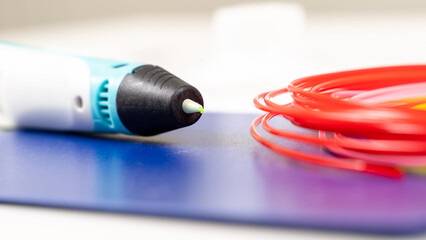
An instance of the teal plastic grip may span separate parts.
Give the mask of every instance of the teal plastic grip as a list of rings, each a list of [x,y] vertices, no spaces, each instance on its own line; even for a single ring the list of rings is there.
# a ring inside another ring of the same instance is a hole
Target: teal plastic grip
[[[142,64],[131,63],[119,61],[94,58],[86,57],[82,57],[88,64],[91,76],[90,83],[90,98],[94,128],[94,132],[113,133],[118,133],[133,134],[123,124],[118,116],[116,102],[117,93],[121,82],[127,74],[131,73],[135,68],[144,65]]]

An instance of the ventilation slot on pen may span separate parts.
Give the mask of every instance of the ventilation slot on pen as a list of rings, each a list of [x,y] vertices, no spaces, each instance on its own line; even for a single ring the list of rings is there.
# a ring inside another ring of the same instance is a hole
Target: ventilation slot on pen
[[[100,86],[98,93],[97,100],[97,109],[99,114],[102,121],[103,122],[110,127],[114,126],[113,125],[110,112],[108,92],[109,92],[109,81],[105,80]]]

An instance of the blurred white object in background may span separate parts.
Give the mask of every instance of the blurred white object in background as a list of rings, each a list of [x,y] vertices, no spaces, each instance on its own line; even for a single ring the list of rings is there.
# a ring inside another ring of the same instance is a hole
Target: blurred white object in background
[[[303,68],[304,48],[305,15],[301,5],[293,3],[271,2],[242,5],[218,9],[214,14],[212,22],[213,44],[213,64],[225,73],[229,74],[232,79],[232,84],[249,83],[259,85],[259,80],[264,83],[264,81],[272,80],[271,83],[277,83],[276,76],[282,76],[281,79],[292,78],[300,74]],[[281,81],[280,86],[284,83]]]
[[[212,52],[208,68],[203,70],[205,76],[198,76],[207,80],[209,90],[207,94],[222,96],[221,100],[205,103],[208,110],[219,111],[228,102],[227,110],[238,112],[242,110],[249,111],[252,106],[251,101],[255,95],[264,90],[283,87],[295,78],[303,74],[305,66],[303,60],[305,56],[304,47],[305,15],[303,8],[298,3],[266,2],[262,3],[244,4],[221,8],[214,12],[212,22]]]

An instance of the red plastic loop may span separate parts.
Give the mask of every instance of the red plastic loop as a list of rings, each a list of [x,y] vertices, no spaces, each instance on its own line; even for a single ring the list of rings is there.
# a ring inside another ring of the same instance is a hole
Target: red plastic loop
[[[422,90],[426,82],[426,65],[400,66],[364,69],[326,74],[302,78],[294,81],[286,88],[260,94],[253,100],[256,107],[268,113],[254,121],[251,127],[251,133],[256,140],[275,151],[290,157],[327,166],[371,173],[393,177],[399,177],[402,173],[399,167],[414,166],[426,166],[426,111],[418,109],[414,106],[426,102],[426,89]],[[261,123],[265,130],[271,134],[325,147],[336,154],[344,157],[319,156],[288,149],[278,145],[264,138],[257,131],[255,127]],[[319,136],[315,137],[286,131],[282,129],[277,129],[269,124],[269,120],[277,115],[281,115],[298,126],[319,131]],[[291,94],[293,102],[286,104],[281,104],[274,102],[274,98],[282,94]]]

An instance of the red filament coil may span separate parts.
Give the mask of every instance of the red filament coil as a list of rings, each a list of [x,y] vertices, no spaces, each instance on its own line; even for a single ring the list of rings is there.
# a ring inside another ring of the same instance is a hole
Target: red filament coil
[[[255,106],[268,113],[259,117],[252,123],[251,130],[252,136],[259,142],[269,148],[286,156],[307,162],[332,167],[398,178],[403,175],[403,167],[421,167],[426,165],[426,65],[373,68],[340,72],[302,78],[294,81],[286,88],[259,94],[254,100]],[[293,150],[277,144],[261,136],[256,128],[259,124],[268,132],[274,135],[321,146],[341,157],[318,155]],[[282,116],[298,126],[309,129],[318,130],[318,137],[291,132],[271,126],[268,121],[277,116]],[[283,94],[291,94],[293,102],[285,104],[281,104],[274,102],[273,98]]]

